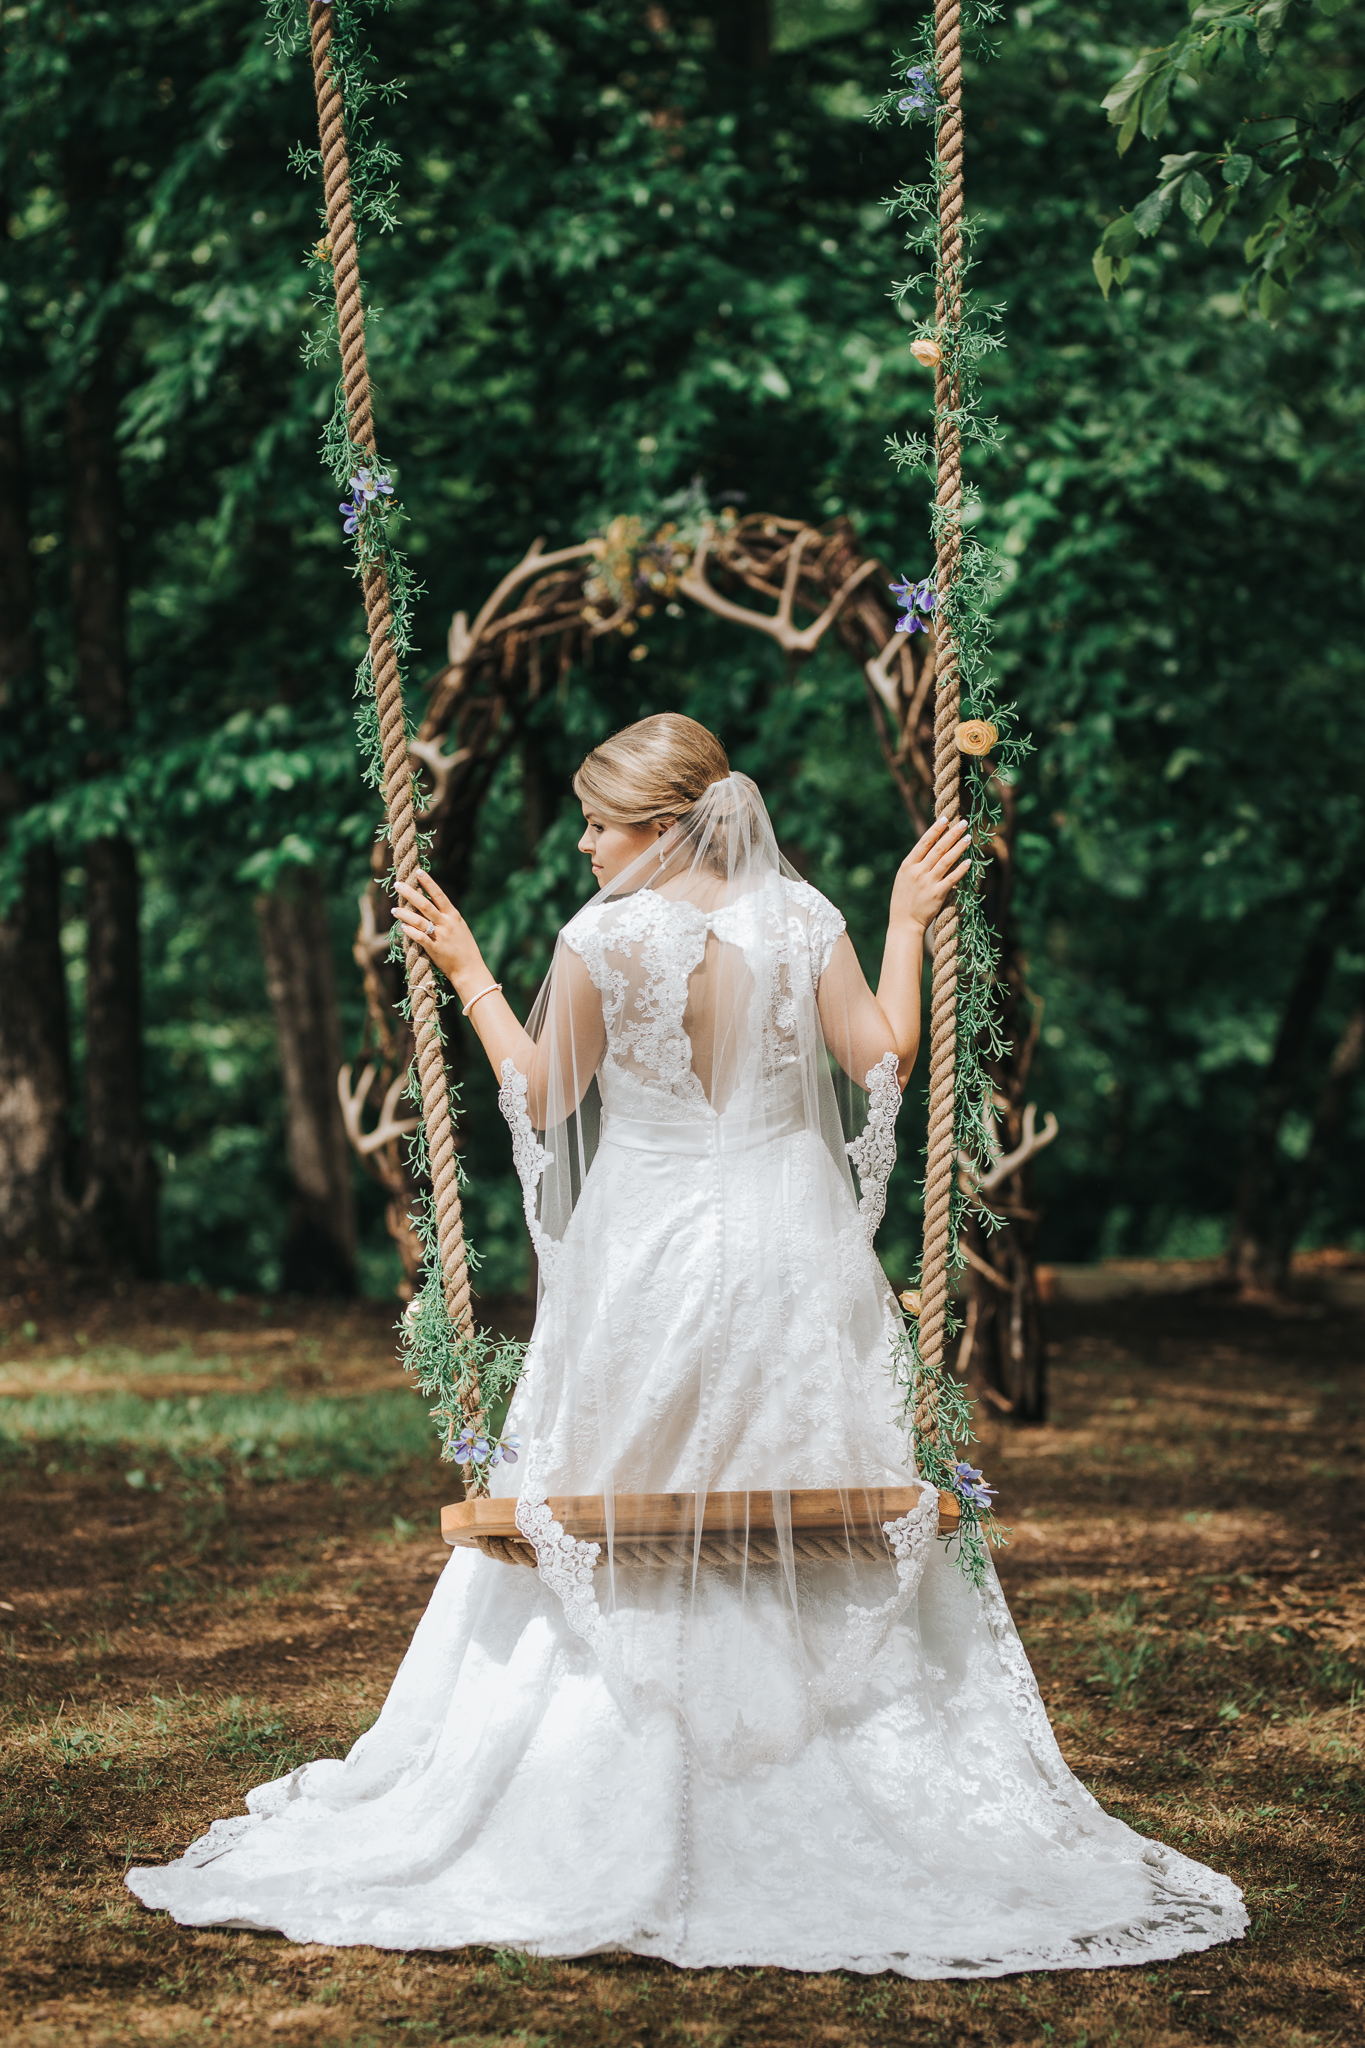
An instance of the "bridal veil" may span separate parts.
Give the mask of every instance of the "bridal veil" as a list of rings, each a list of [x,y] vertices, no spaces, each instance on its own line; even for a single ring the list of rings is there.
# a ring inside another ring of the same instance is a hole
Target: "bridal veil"
[[[913,1476],[892,1369],[897,1311],[871,1246],[893,1156],[898,1059],[836,910],[781,859],[756,786],[729,774],[566,926],[518,1056],[503,1065],[501,1090],[540,1271],[538,1320],[506,1427],[522,1437],[524,1460],[491,1474],[536,1553],[535,1572],[467,1550],[453,1554],[377,1722],[343,1761],[321,1760],[249,1795],[247,1816],[218,1823],[174,1865],[128,1873],[137,1896],[191,1923],[277,1927],[297,1939],[418,1948],[488,1943],[562,1956],[620,1947],[686,1965],[761,1964],[955,1977],[1153,1960],[1228,1939],[1246,1924],[1235,1885],[1107,1816],[1065,1766],[993,1571],[975,1588],[936,1541],[937,1495]],[[798,1540],[789,1497],[802,1489],[830,1489],[839,1506],[823,1550]],[[621,1503],[664,1494],[681,1506],[656,1541],[621,1534]],[[606,1503],[604,1539],[587,1542],[565,1526],[563,1500],[584,1495]],[[727,1503],[719,1532],[702,1530],[702,1504]],[[881,1516],[885,1488],[900,1488],[909,1511]]]

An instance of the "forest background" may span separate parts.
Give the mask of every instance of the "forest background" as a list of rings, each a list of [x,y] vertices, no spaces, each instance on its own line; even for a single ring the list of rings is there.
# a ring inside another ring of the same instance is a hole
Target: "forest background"
[[[318,327],[318,182],[288,164],[315,131],[308,62],[270,54],[258,0],[129,0],[110,10],[36,2],[4,9],[4,288],[0,308],[0,804],[6,836],[0,1047],[6,1102],[39,1101],[52,1142],[10,1175],[31,1190],[0,1232],[17,1253],[67,1246],[226,1290],[268,1291],[306,1278],[264,953],[283,907],[328,931],[345,1056],[359,1045],[364,1002],[349,946],[379,809],[358,775],[352,682],[364,635],[335,498],[317,460],[336,370],[301,359],[300,333]],[[1342,246],[1304,273],[1280,325],[1243,314],[1240,236],[1203,248],[1177,211],[1105,302],[1091,265],[1100,232],[1152,185],[1152,145],[1119,160],[1099,103],[1136,51],[1184,25],[1185,7],[1039,0],[1001,22],[994,61],[967,65],[967,175],[982,301],[1000,306],[1008,348],[985,365],[1002,440],[974,458],[979,534],[999,558],[995,660],[1036,746],[1020,779],[1017,910],[1042,1023],[1031,1091],[1062,1125],[1036,1173],[1043,1257],[1215,1255],[1224,1247],[1248,1144],[1287,1191],[1303,1165],[1301,1242],[1365,1246],[1359,1097],[1338,1086],[1325,1139],[1314,1114],[1362,999],[1362,729],[1363,278]],[[883,199],[920,172],[929,131],[867,124],[921,10],[869,0],[776,0],[717,11],[554,0],[399,0],[369,21],[377,78],[403,81],[374,123],[398,156],[393,229],[364,243],[376,404],[406,513],[400,539],[420,579],[412,689],[441,666],[452,612],[474,609],[536,534],[561,547],[699,484],[713,503],[855,525],[867,549],[913,580],[930,570],[926,489],[887,463],[884,437],[923,428],[932,394],[889,290],[908,265]],[[516,1006],[528,1007],[559,923],[590,890],[568,778],[586,748],[632,717],[678,707],[710,724],[765,791],[785,850],[841,907],[872,973],[907,821],[874,744],[861,676],[833,649],[791,677],[778,653],[708,617],[660,615],[635,642],[609,643],[535,707],[488,792],[466,911]],[[525,1226],[492,1088],[459,1024],[470,1228],[489,1291],[526,1284]],[[919,1211],[912,1106],[880,1246],[895,1278],[911,1269]],[[399,1278],[380,1190],[355,1169],[360,1284],[382,1294]],[[1360,67],[1361,9],[1347,8],[1304,45],[1298,85]],[[1185,146],[1216,147],[1228,122],[1216,88],[1176,108]],[[129,977],[129,932],[139,934],[141,1017],[108,998]]]

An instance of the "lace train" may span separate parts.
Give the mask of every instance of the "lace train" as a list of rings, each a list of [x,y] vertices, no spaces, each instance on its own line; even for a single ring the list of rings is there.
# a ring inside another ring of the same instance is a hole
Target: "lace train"
[[[790,1760],[736,1775],[699,1763],[685,1726],[665,1702],[622,1709],[597,1659],[538,1576],[461,1552],[447,1566],[378,1721],[344,1761],[318,1761],[248,1795],[249,1816],[219,1823],[176,1864],[128,1873],[137,1897],[188,1924],[272,1928],[298,1941],[420,1949],[496,1943],[556,1957],[620,1948],[685,1966],[761,1965],[954,1978],[1153,1962],[1241,1934],[1247,1920],[1233,1883],[1109,1818],[1065,1768],[999,1593],[982,1603],[935,1545],[919,1588],[857,1691]],[[821,1591],[812,1570],[808,1602],[847,1598],[841,1572]]]

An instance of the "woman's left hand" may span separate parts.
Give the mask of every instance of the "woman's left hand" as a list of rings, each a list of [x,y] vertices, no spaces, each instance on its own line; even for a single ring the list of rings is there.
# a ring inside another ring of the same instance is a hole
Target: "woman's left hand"
[[[485,983],[488,977],[479,949],[465,920],[430,876],[419,870],[412,885],[400,881],[395,885],[400,899],[394,916],[407,936],[422,947],[464,1000],[474,982]]]
[[[939,817],[902,862],[893,887],[891,909],[893,927],[901,921],[925,928],[970,869],[971,834],[966,820],[948,821]]]

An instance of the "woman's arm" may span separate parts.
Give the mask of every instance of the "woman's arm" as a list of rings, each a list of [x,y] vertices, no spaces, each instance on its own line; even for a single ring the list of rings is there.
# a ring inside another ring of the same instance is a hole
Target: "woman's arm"
[[[967,821],[936,821],[902,862],[894,885],[880,977],[875,997],[868,985],[846,934],[842,935],[819,984],[817,1000],[826,1043],[846,1072],[861,1086],[869,1070],[891,1050],[897,1055],[899,1082],[903,1089],[913,1068],[920,1040],[924,930],[969,870]]]
[[[551,1011],[539,1041],[529,1036],[500,989],[483,996],[468,1015],[498,1080],[508,1058],[528,1079],[528,1111],[535,1129],[576,1109],[606,1049],[600,997],[581,958],[568,946],[558,951],[550,995]],[[432,878],[419,871],[414,885],[396,884],[401,900],[396,915],[406,934],[425,950],[452,985],[464,1005],[495,983],[466,922]]]

